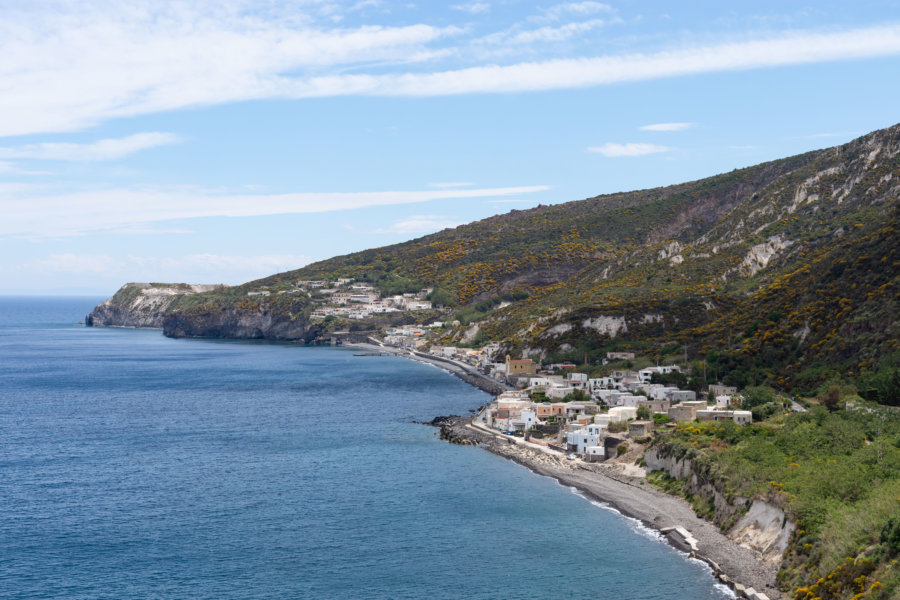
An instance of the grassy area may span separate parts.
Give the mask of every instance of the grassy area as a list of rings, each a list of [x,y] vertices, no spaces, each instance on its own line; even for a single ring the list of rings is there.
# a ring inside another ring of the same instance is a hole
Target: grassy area
[[[791,540],[778,581],[799,600],[867,598],[900,598],[900,569],[896,561],[900,554],[900,410],[862,402],[857,398],[847,409],[830,412],[816,405],[807,413],[781,415],[761,423],[740,428],[728,423],[681,423],[671,433],[663,434],[657,444],[663,451],[690,459],[728,497],[759,497],[781,506],[797,523],[797,530]],[[658,485],[670,492],[680,492],[677,482],[656,475]]]

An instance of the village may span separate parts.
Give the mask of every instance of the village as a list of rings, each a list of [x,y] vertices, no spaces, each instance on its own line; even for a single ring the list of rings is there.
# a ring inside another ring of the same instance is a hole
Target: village
[[[729,421],[741,427],[752,421],[752,412],[741,409],[741,397],[734,386],[712,385],[698,397],[697,392],[657,381],[682,368],[678,364],[652,366],[636,370],[627,368],[635,358],[634,352],[608,352],[603,364],[624,365],[622,369],[612,369],[604,377],[591,377],[579,371],[574,363],[558,363],[541,366],[530,358],[494,360],[501,350],[500,343],[491,342],[478,349],[437,345],[435,332],[459,323],[436,321],[425,325],[399,325],[382,330],[378,344],[410,353],[414,357],[436,359],[468,368],[496,382],[503,391],[476,416],[475,425],[563,453],[570,458],[598,462],[624,454],[629,445],[648,443],[657,428],[673,427],[679,421]],[[297,282],[297,289],[307,292],[315,302],[312,319],[338,318],[363,319],[379,314],[432,309],[432,303],[426,299],[432,289],[383,297],[373,285],[347,278],[334,281],[306,280]]]
[[[432,292],[432,288],[425,288],[416,293],[406,293],[383,297],[377,288],[370,284],[356,281],[350,278],[340,278],[335,281],[315,280],[302,280],[297,282],[297,289],[308,293],[316,306],[311,315],[312,320],[321,320],[330,316],[356,320],[364,319],[381,314],[409,311],[430,310],[433,304],[425,298]]]
[[[654,376],[680,370],[678,365],[649,367],[638,371],[615,370],[607,377],[590,378],[584,373],[575,372],[572,364],[552,365],[550,371],[562,374],[537,373],[535,362],[529,359],[513,360],[507,357],[506,361],[492,371],[502,375],[513,389],[500,394],[476,418],[477,424],[513,436],[521,436],[528,442],[566,453],[569,458],[577,458],[590,462],[598,462],[624,454],[629,444],[647,444],[657,427],[674,427],[678,421],[729,421],[740,427],[753,421],[751,411],[740,410],[741,398],[734,387],[713,384],[703,398],[698,399],[696,392],[653,382]]]
[[[436,345],[430,342],[431,331],[444,324],[435,323],[427,326],[402,326],[387,330],[383,340],[384,345],[405,349],[414,356],[429,357],[466,366],[495,381],[505,389],[477,415],[474,425],[525,440],[588,462],[598,462],[623,454],[629,441],[640,444],[649,442],[656,428],[674,427],[678,421],[700,421],[731,422],[741,427],[752,421],[752,412],[741,409],[742,398],[734,386],[712,385],[702,394],[655,381],[682,369],[679,365],[652,366],[638,370],[612,369],[606,377],[590,377],[571,362],[548,364],[544,368],[531,359],[513,359],[507,355],[501,363],[492,359],[502,349],[496,341],[477,349]],[[603,363],[611,365],[628,365],[636,358],[633,352],[608,352]]]

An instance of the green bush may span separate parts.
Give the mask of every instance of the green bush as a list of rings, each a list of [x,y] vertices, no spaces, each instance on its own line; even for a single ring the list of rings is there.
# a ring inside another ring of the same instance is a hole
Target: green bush
[[[886,545],[892,554],[900,554],[900,517],[891,517],[884,526],[881,532],[880,537],[881,542]]]

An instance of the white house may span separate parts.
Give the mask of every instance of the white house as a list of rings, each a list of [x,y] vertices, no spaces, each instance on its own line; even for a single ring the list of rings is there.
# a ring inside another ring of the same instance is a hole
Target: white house
[[[546,394],[548,398],[555,399],[561,399],[575,391],[575,388],[571,387],[557,387],[553,386],[546,389]]]
[[[538,422],[537,416],[535,411],[527,409],[522,409],[520,412],[518,417],[511,420],[511,425],[517,430],[526,431],[535,426]]]
[[[679,390],[677,389],[670,392],[669,399],[674,403],[676,403],[696,400],[696,392],[689,390]]]
[[[637,415],[637,408],[632,406],[621,406],[609,409],[608,413],[611,422],[623,422],[631,419],[635,419]]]
[[[585,429],[569,432],[567,435],[567,451],[574,452],[580,454],[584,454],[587,447],[597,447],[600,443],[600,435],[590,433]]]

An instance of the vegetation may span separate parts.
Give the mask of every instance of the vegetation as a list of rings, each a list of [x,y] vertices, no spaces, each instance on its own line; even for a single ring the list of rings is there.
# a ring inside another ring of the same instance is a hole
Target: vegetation
[[[900,593],[900,570],[896,563],[900,531],[900,410],[868,403],[858,396],[834,386],[845,408],[832,411],[816,405],[808,413],[780,414],[761,423],[738,428],[730,423],[679,423],[674,430],[659,435],[656,443],[661,452],[690,459],[729,500],[738,497],[761,497],[780,506],[797,524],[779,576],[779,583],[799,600],[818,598],[893,598]],[[682,483],[654,474],[654,481],[669,491],[683,492]]]

